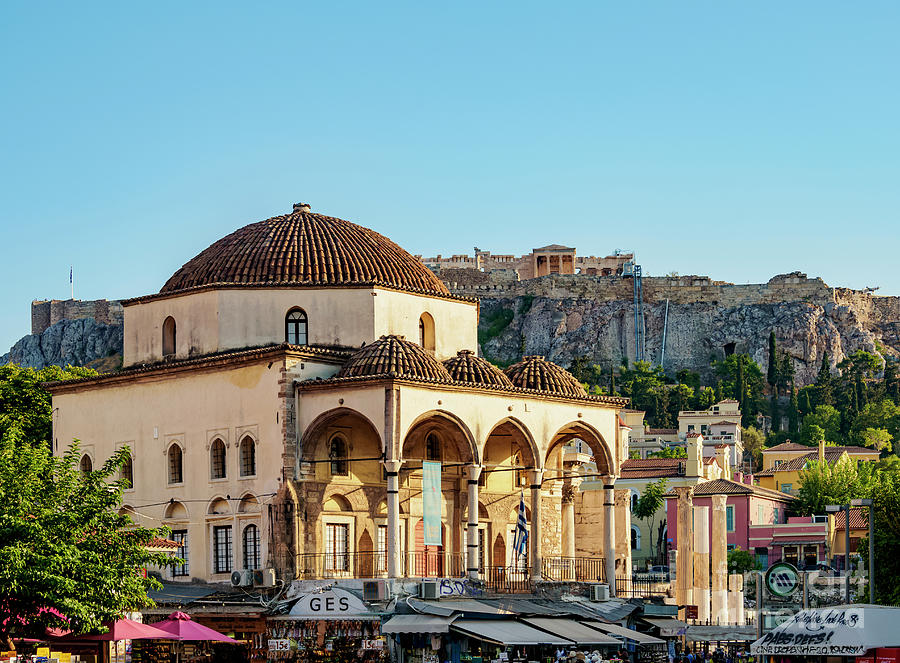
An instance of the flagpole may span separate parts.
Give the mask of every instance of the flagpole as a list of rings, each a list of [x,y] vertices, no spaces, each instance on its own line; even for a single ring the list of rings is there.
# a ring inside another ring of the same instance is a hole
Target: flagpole
[[[73,265],[70,265],[70,281],[71,299],[74,300],[74,288],[73,269]]]

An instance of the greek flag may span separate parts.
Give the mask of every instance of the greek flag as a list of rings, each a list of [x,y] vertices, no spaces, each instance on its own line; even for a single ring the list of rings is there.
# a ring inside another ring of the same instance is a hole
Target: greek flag
[[[525,510],[524,490],[521,495],[517,521],[513,546],[513,551],[517,558],[526,554],[528,538],[527,521]]]

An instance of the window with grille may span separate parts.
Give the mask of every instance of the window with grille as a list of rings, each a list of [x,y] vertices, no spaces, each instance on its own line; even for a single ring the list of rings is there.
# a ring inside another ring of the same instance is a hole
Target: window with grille
[[[386,572],[387,542],[387,525],[380,525],[377,529],[376,556],[376,570],[382,573]]]
[[[308,341],[307,328],[307,316],[302,309],[293,309],[287,313],[285,321],[285,339],[288,344],[297,345],[307,345]]]
[[[189,559],[188,534],[187,530],[173,530],[171,536],[171,540],[181,545],[173,554],[174,557],[183,560],[181,564],[172,566],[172,577],[184,577],[189,576]]]
[[[172,444],[169,449],[168,456],[168,484],[183,483],[182,450],[178,444]]]
[[[248,436],[243,438],[240,448],[240,456],[241,476],[256,476],[255,445],[254,440]]]
[[[243,535],[243,568],[254,570],[260,568],[260,552],[259,531],[257,526],[252,524],[245,527]]]
[[[232,571],[232,526],[217,526],[213,528],[214,550],[214,565],[215,573],[227,573]]]
[[[220,439],[217,439],[212,442],[210,453],[211,473],[211,479],[222,479],[226,477],[226,450],[224,442]]]
[[[325,569],[329,571],[349,571],[349,525],[345,524],[327,523],[325,526],[325,551],[326,555],[325,564]]]
[[[346,442],[342,436],[337,435],[332,438],[330,443],[329,454],[331,470],[331,474],[337,476],[346,476],[348,473],[347,448]]]

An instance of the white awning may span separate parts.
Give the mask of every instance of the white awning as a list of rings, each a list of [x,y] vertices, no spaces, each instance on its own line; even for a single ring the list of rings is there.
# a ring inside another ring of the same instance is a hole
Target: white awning
[[[895,607],[868,605],[849,605],[803,610],[790,617],[786,621],[751,644],[751,654],[766,656],[860,656],[870,649],[881,647],[900,647],[900,608]]]
[[[537,628],[573,642],[579,645],[621,645],[621,641],[597,630],[584,625],[573,619],[548,617],[531,617],[523,619],[523,621]]]
[[[616,624],[610,624],[594,621],[582,621],[582,623],[595,629],[602,631],[611,635],[628,639],[639,644],[655,644],[664,645],[666,641]]]
[[[450,617],[427,615],[412,614],[408,615],[395,615],[381,625],[381,632],[386,634],[401,633],[414,633],[418,634],[427,633],[445,633],[449,632],[449,626],[457,617]]]
[[[572,641],[546,633],[521,622],[505,620],[486,619],[482,620],[460,619],[453,622],[450,626],[452,630],[474,638],[502,645],[537,645],[544,644],[565,646],[574,644]]]

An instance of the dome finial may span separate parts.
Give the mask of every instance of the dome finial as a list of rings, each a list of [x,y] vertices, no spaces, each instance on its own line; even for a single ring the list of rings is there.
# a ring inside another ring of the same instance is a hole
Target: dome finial
[[[293,213],[304,212],[311,212],[311,207],[308,203],[300,202],[293,204]]]

